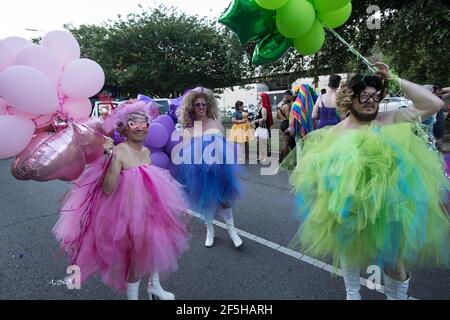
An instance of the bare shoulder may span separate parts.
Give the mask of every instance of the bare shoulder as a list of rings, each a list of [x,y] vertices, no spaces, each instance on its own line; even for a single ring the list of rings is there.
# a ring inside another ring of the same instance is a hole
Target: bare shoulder
[[[204,128],[211,133],[215,133],[219,132],[223,135],[225,130],[221,122],[217,120],[210,120],[207,125],[207,128]]]
[[[331,130],[338,136],[343,133],[347,130],[348,130],[345,123],[345,121],[346,120],[342,121],[337,124],[330,129]]]
[[[142,151],[144,155],[148,155],[148,157],[151,153],[150,149],[144,146],[142,146]]]
[[[387,125],[395,123],[404,122],[422,122],[420,114],[418,110],[414,108],[402,108],[402,109],[386,112],[380,115],[379,116],[377,120],[384,125]]]
[[[224,132],[224,128],[221,122],[217,120],[215,120],[215,124],[216,128],[222,132]]]
[[[387,125],[392,124],[395,122],[397,115],[398,111],[396,110],[392,111],[391,111],[380,113],[377,117],[377,121],[384,125]]]
[[[122,158],[129,150],[127,145],[125,144],[127,143],[121,143],[116,146],[115,145],[114,151],[113,151],[116,156]]]

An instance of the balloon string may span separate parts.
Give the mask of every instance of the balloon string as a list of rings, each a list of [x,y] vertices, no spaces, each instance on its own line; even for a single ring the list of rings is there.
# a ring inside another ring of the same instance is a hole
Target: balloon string
[[[373,64],[356,49],[343,38],[334,30],[330,28],[326,29],[333,34],[339,40],[345,45],[348,47],[349,51],[356,55],[372,72],[376,72],[377,70],[375,69]],[[399,78],[395,71],[396,70],[391,69],[390,73],[393,77],[394,81],[390,83],[389,89],[390,93],[396,96],[404,96],[404,93],[399,82]]]
[[[373,72],[376,72],[376,70],[373,65],[373,64],[369,62],[369,60],[365,57],[357,50],[350,44],[344,39],[334,30],[330,28],[328,28],[326,29],[330,32],[340,40],[343,44],[347,46],[350,52],[354,53],[357,57],[361,59],[364,64]]]
[[[431,150],[437,152],[436,145],[434,137],[430,131],[426,130],[424,125],[419,122],[419,123],[414,122],[416,135],[424,139]],[[330,32],[340,40],[343,44],[347,46],[350,52],[354,53],[357,57],[361,59],[364,64],[373,72],[376,72],[375,68],[374,68],[372,63],[350,44],[344,39],[334,30],[330,28],[327,28],[329,32]],[[397,96],[405,96],[405,95],[401,87],[400,81],[398,76],[394,70],[389,71],[393,77],[394,81],[390,83],[389,92]]]

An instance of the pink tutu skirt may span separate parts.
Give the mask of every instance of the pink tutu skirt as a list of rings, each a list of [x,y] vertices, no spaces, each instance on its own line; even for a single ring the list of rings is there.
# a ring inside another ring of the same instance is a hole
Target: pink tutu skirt
[[[78,180],[64,201],[59,220],[52,230],[64,251],[69,255],[71,264],[80,266],[82,284],[92,274],[99,273],[106,284],[118,291],[125,291],[127,283],[127,279],[130,273],[142,277],[158,271],[163,276],[178,269],[177,259],[188,247],[189,234],[186,228],[187,216],[186,212],[187,204],[181,185],[173,179],[168,171],[154,166],[142,166],[122,171],[114,192],[108,196],[102,192],[102,182],[108,165],[102,160],[90,166]]]

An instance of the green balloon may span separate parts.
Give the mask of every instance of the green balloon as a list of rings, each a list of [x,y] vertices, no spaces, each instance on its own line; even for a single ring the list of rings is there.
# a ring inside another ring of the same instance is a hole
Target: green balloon
[[[318,12],[328,12],[337,10],[343,7],[352,1],[350,0],[314,0],[315,8]]]
[[[289,0],[256,0],[257,4],[264,9],[273,10],[277,9],[285,5]]]
[[[288,38],[296,38],[301,36],[305,34],[310,30],[314,23],[315,19],[315,12],[314,8],[311,3],[306,0],[290,0],[286,5],[276,11],[276,25],[279,32],[284,36]]]
[[[351,15],[352,11],[352,4],[351,2],[347,4],[347,5],[340,9],[335,11],[330,12],[320,13],[318,15],[319,18],[323,23],[326,26],[333,29],[342,26],[348,20]]]
[[[293,44],[297,51],[301,54],[306,56],[311,55],[315,53],[320,50],[324,43],[325,39],[325,33],[324,28],[321,22],[316,19],[315,23],[309,32],[305,35],[297,38],[293,40]]]
[[[233,0],[233,1],[222,16],[220,17],[219,22],[223,24],[233,31],[238,37],[241,44],[245,44],[249,42],[258,40],[270,33],[275,29],[274,16],[276,11],[263,9],[257,4],[255,0]]]
[[[262,39],[257,45],[253,53],[252,62],[253,65],[261,65],[271,63],[283,57],[292,46],[292,40],[287,38],[283,36],[277,31],[276,31]]]

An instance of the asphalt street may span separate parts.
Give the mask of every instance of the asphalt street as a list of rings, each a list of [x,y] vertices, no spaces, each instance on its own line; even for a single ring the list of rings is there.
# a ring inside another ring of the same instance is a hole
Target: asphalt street
[[[175,294],[178,300],[283,300],[324,299],[345,300],[344,284],[342,278],[324,269],[325,264],[302,260],[283,251],[296,232],[297,222],[292,218],[293,200],[285,171],[271,176],[261,176],[258,165],[248,165],[242,179],[245,193],[234,210],[236,228],[245,231],[244,244],[240,249],[235,249],[225,229],[216,226],[216,242],[212,248],[204,248],[205,229],[200,220],[194,217],[190,225],[191,234],[190,249],[179,259],[179,270],[162,281],[163,287]],[[58,210],[62,196],[70,188],[70,184],[62,181],[40,182],[16,180],[10,173],[11,159],[0,161],[0,299],[85,299],[90,300],[125,299],[123,295],[114,292],[101,282],[99,277],[92,277],[78,290],[69,290],[66,286],[52,284],[52,280],[62,280],[66,275],[67,261],[65,256],[58,255],[58,244],[50,232],[58,217]],[[434,269],[425,269],[412,272],[409,294],[416,299],[450,299],[450,270]],[[363,299],[385,299],[384,294],[362,287]],[[144,286],[141,286],[140,299],[146,299]],[[360,276],[367,278],[368,274],[363,271]]]

